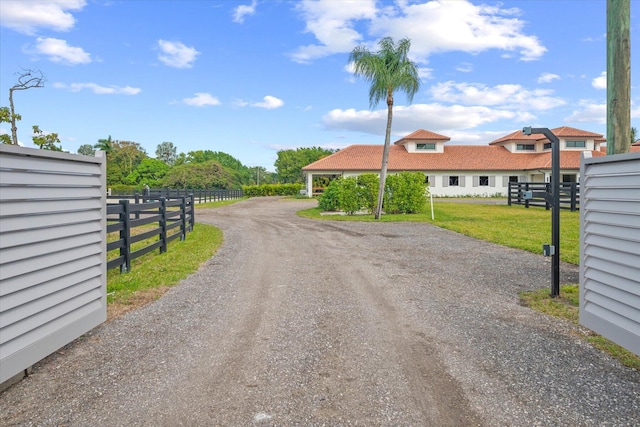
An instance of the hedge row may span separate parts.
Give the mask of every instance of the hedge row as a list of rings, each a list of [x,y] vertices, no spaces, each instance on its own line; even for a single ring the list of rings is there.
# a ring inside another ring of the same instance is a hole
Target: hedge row
[[[304,189],[304,184],[296,183],[292,184],[268,184],[244,186],[242,187],[244,195],[247,197],[280,196],[292,196],[299,195],[300,190]]]
[[[342,211],[349,215],[362,211],[370,213],[374,211],[377,201],[379,185],[379,177],[374,174],[364,174],[356,177],[339,178],[331,182],[319,198],[319,207],[326,211]],[[401,172],[403,173],[388,176],[385,183],[385,192],[383,202],[383,209],[386,213],[395,214],[404,214],[421,212],[425,209],[428,192],[425,175],[418,172]]]

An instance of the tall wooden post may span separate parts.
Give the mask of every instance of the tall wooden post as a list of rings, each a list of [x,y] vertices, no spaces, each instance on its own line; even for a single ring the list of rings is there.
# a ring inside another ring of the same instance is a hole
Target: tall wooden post
[[[630,0],[607,0],[607,155],[627,153],[630,147],[630,24]]]

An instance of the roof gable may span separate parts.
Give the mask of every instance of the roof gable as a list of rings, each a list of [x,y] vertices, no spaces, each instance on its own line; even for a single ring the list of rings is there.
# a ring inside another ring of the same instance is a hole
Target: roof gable
[[[450,140],[450,137],[442,135],[429,131],[423,129],[419,129],[394,142],[396,145],[405,143],[410,140],[415,141],[419,140],[422,141],[436,141],[445,142]]]

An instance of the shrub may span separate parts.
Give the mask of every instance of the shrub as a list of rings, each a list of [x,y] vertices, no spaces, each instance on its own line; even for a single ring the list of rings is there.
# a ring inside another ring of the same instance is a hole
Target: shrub
[[[391,175],[387,177],[383,207],[386,213],[397,214],[404,214],[417,213],[423,211],[426,206],[426,202],[427,188],[425,182],[425,174],[418,172],[403,172],[396,175]]]
[[[304,189],[304,184],[295,183],[297,184],[273,184],[251,185],[242,187],[244,195],[248,197],[280,196],[294,196],[299,194],[300,190]]]
[[[340,195],[341,179],[337,179],[332,181],[325,189],[323,193],[318,197],[318,204],[319,208],[325,211],[338,211],[340,208],[340,201],[339,199]]]
[[[339,208],[344,212],[351,215],[360,210],[363,204],[361,192],[358,186],[357,179],[356,177],[348,177],[340,179],[340,188],[338,200],[339,200]]]
[[[374,211],[377,203],[379,183],[379,177],[375,174],[370,173],[358,176],[357,181],[360,191],[360,196],[362,204],[362,208],[366,210],[370,213]]]

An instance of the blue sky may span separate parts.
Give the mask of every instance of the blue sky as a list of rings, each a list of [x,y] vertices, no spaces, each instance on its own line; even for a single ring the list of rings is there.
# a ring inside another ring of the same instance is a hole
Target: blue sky
[[[14,93],[15,111],[23,116],[17,132],[22,145],[31,146],[31,126],[37,124],[45,132],[58,132],[64,149],[71,152],[105,137],[139,142],[153,158],[158,144],[170,140],[180,152],[207,150],[227,152],[249,166],[263,166],[272,171],[278,150],[311,146],[339,149],[352,144],[382,144],[386,119],[386,104],[369,109],[368,82],[353,77],[346,60],[354,47],[363,43],[375,51],[377,39],[387,36],[412,39],[411,57],[420,67],[421,87],[410,105],[403,93],[396,93],[392,140],[422,128],[452,137],[450,144],[483,144],[528,125],[552,128],[564,125],[606,134],[606,0],[469,1],[461,0],[380,1],[366,0],[287,1],[269,0],[218,1],[72,0],[0,0],[0,105],[8,106],[8,91],[22,69],[40,69],[48,79],[44,87]],[[631,0],[632,125],[640,129],[640,28],[640,1]],[[10,132],[4,123],[0,132]]]

